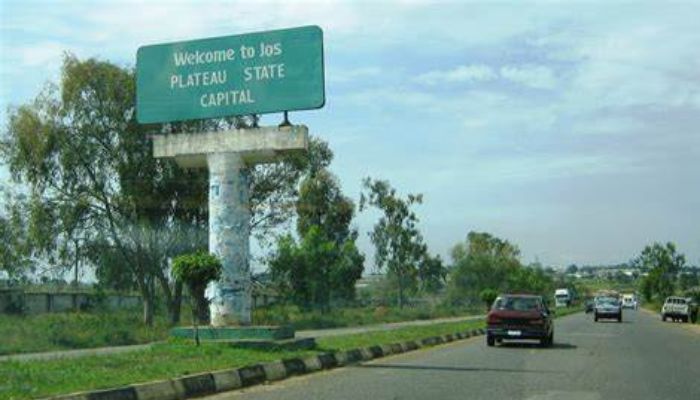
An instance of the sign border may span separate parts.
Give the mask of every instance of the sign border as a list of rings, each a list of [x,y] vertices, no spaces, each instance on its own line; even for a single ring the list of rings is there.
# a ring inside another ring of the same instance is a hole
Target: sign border
[[[197,121],[241,116],[254,115],[250,113],[236,113],[223,116],[199,118],[182,118],[174,119],[153,121],[155,120],[142,121],[140,117],[139,106],[138,84],[139,70],[138,65],[139,55],[144,48],[155,46],[169,45],[188,44],[199,42],[203,42],[214,39],[225,39],[233,36],[237,37],[270,33],[277,33],[307,28],[314,28],[318,30],[320,34],[321,40],[320,64],[322,77],[321,86],[322,102],[318,105],[313,107],[293,108],[282,110],[266,111],[264,110],[254,114],[258,115],[280,113],[287,111],[295,111],[316,110],[324,107],[326,103],[325,55],[324,36],[324,30],[318,25],[305,25],[296,27],[259,31],[232,35],[214,36],[210,37],[179,41],[155,43],[139,46],[136,53],[135,84],[135,107],[136,119],[139,124],[159,124],[188,121]]]

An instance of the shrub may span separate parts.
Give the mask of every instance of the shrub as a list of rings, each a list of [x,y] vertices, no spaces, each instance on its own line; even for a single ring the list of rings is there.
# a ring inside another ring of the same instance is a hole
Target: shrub
[[[195,253],[180,255],[173,260],[173,274],[176,279],[185,283],[193,299],[198,322],[208,322],[208,304],[204,295],[206,287],[210,281],[219,279],[221,273],[222,267],[221,263],[217,257],[211,254],[199,251]]]

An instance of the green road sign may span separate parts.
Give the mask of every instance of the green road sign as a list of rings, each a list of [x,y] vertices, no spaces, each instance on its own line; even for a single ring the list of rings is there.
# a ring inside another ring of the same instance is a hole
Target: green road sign
[[[137,54],[137,118],[140,123],[154,123],[218,117],[320,108],[325,103],[322,30],[317,25],[297,28],[139,47]]]

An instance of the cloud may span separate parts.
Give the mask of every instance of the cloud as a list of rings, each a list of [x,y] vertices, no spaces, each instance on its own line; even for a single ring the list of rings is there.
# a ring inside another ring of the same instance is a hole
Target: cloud
[[[500,76],[503,78],[522,85],[537,89],[551,89],[555,88],[557,82],[554,74],[550,68],[540,65],[520,65],[518,66],[505,66],[500,69]]]
[[[494,81],[510,81],[525,86],[536,89],[552,89],[556,88],[557,80],[554,73],[550,67],[543,65],[526,64],[520,65],[504,65],[500,69],[496,70],[489,66],[481,64],[475,64],[471,65],[461,65],[452,69],[442,70],[434,70],[419,75],[413,80],[418,83],[429,86],[434,86],[440,84],[469,83],[474,83]]]
[[[368,67],[364,67],[352,69],[336,68],[330,68],[326,71],[327,81],[337,83],[345,83],[372,78],[382,75],[382,68],[375,66],[370,66]]]
[[[628,211],[631,221],[654,210],[668,221],[692,221],[679,236],[698,237],[698,223],[692,208],[678,205],[700,202],[700,190],[687,182],[696,182],[700,140],[696,133],[700,111],[700,32],[697,28],[697,5],[677,2],[671,5],[579,2],[560,7],[546,3],[424,2],[411,0],[395,2],[283,1],[156,1],[142,2],[75,2],[65,3],[9,2],[1,14],[0,93],[3,103],[21,103],[34,96],[46,78],[59,73],[61,51],[68,50],[82,57],[99,56],[121,65],[133,65],[138,45],[313,24],[324,28],[328,104],[323,110],[296,113],[294,121],[307,124],[332,144],[337,157],[333,165],[345,188],[358,192],[360,176],[380,174],[405,191],[426,193],[425,218],[445,243],[462,236],[468,225],[499,233],[493,213],[503,220],[502,235],[521,244],[525,253],[556,247],[546,257],[565,261],[573,253],[583,261],[598,261],[598,251],[608,259],[629,256],[618,248],[636,248],[638,240],[600,242],[592,228],[587,247],[580,247],[575,226],[589,222],[578,213],[596,203],[606,210],[598,228],[617,233],[621,224],[605,225],[617,215]],[[535,220],[544,228],[539,245],[525,232]],[[560,226],[550,213],[558,207],[574,209]],[[660,235],[659,227],[632,225],[644,236]],[[668,208],[645,210],[642,200]],[[573,236],[548,247],[552,232],[559,238]],[[441,225],[443,220],[459,221],[459,227]],[[700,254],[697,242],[687,254]]]
[[[45,65],[61,58],[62,53],[66,50],[65,46],[56,42],[44,42],[21,47],[17,47],[16,52],[21,68],[30,67],[36,67]]]
[[[497,74],[488,66],[484,65],[462,65],[450,70],[437,70],[428,72],[420,75],[415,78],[415,81],[422,84],[431,85],[435,85],[441,83],[460,83],[465,82],[469,83],[487,81],[497,78]]]

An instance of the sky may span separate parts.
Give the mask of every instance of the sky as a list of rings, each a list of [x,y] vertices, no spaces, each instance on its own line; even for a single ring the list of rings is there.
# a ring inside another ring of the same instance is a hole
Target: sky
[[[5,130],[8,107],[30,102],[47,81],[58,82],[62,52],[70,52],[81,58],[95,57],[130,67],[135,64],[136,50],[142,45],[318,24],[324,31],[326,106],[318,110],[291,113],[291,122],[307,124],[311,133],[329,142],[336,156],[331,167],[347,195],[358,201],[363,177],[388,179],[402,194],[423,193],[425,203],[415,208],[429,249],[449,261],[450,249],[471,231],[486,231],[519,245],[523,260],[552,266],[610,264],[628,261],[653,241],[674,241],[692,264],[700,264],[700,28],[700,2],[522,1],[469,2],[387,1],[354,2],[332,1],[146,1],[0,1],[0,122]],[[367,235],[378,215],[370,212],[357,215],[361,249],[371,256],[372,249]],[[281,115],[264,116],[263,124],[278,124]],[[0,180],[9,186],[6,171],[0,171]]]

